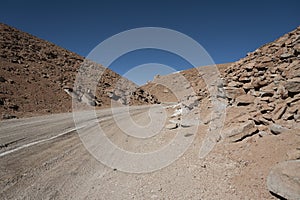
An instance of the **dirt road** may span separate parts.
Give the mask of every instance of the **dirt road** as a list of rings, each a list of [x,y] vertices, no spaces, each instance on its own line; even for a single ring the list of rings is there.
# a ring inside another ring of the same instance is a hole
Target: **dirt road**
[[[238,144],[231,146],[224,144],[219,145],[204,159],[198,159],[201,143],[206,133],[204,125],[200,125],[192,144],[183,155],[169,166],[149,173],[126,173],[107,166],[98,161],[84,146],[76,130],[80,130],[85,134],[91,133],[100,124],[108,138],[119,147],[134,152],[147,152],[152,151],[172,141],[176,134],[182,134],[184,139],[190,137],[195,133],[188,134],[191,129],[182,127],[172,130],[162,128],[160,134],[152,137],[150,141],[132,137],[125,134],[121,135],[122,130],[116,125],[115,118],[122,124],[131,124],[130,119],[141,125],[149,123],[153,117],[149,117],[149,107],[143,107],[134,107],[130,108],[131,119],[125,114],[127,109],[115,108],[113,116],[111,110],[105,110],[97,111],[97,118],[83,113],[78,121],[77,127],[75,127],[72,113],[60,114],[0,122],[0,139],[1,143],[0,158],[0,199],[242,199],[260,198],[269,199],[273,198],[264,187],[264,179],[268,173],[267,169],[247,180],[239,179],[240,175],[246,172],[250,175],[255,173],[251,171],[247,153],[253,146]],[[160,115],[163,111],[160,106],[151,111]],[[265,141],[260,141],[256,145],[267,148]],[[277,160],[272,157],[272,162],[266,168],[270,167]]]

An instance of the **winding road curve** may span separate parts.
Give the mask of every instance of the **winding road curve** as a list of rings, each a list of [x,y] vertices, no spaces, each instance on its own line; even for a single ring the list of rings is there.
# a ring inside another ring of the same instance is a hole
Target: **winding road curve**
[[[230,176],[234,173],[233,169],[223,177],[215,177],[233,166],[232,161],[218,154],[201,160],[197,158],[201,143],[206,133],[199,129],[195,141],[183,156],[167,167],[150,173],[127,173],[106,166],[93,157],[84,146],[77,132],[78,129],[88,134],[100,125],[110,140],[117,145],[129,151],[142,152],[152,151],[170,142],[176,134],[182,134],[182,137],[191,137],[194,133],[189,132],[191,128],[178,128],[172,131],[162,127],[160,134],[151,137],[150,142],[142,139],[137,139],[125,134],[120,134],[120,130],[113,119],[117,117],[123,125],[130,124],[128,120],[134,120],[137,124],[144,125],[154,120],[149,117],[149,106],[130,107],[130,119],[124,114],[128,110],[121,108],[114,108],[114,116],[109,108],[97,111],[97,117],[87,115],[84,112],[75,127],[73,113],[67,113],[28,118],[8,120],[0,122],[0,199],[202,199],[213,199],[219,197],[231,199],[233,196],[229,182]],[[160,115],[164,112],[159,106],[154,108],[154,114]],[[168,117],[171,113],[166,113]]]

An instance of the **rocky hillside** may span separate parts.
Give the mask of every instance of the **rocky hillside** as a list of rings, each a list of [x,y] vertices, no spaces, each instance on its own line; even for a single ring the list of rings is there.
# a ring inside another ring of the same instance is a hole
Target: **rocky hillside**
[[[263,46],[227,68],[223,76],[226,95],[229,105],[227,110],[238,110],[235,115],[228,119],[228,122],[235,123],[240,127],[247,126],[249,123],[252,128],[244,137],[258,133],[263,135],[269,133],[278,134],[287,129],[294,128],[299,125],[300,119],[300,41],[300,26],[297,29],[281,37],[275,41]],[[227,134],[232,135],[233,130],[230,130]],[[245,122],[246,124],[241,123],[239,122]]]
[[[255,134],[278,134],[284,130],[296,127],[300,121],[300,64],[300,26],[297,29],[281,37],[275,41],[265,45],[250,53],[244,58],[236,62],[220,65],[216,65],[220,73],[220,77],[221,82],[216,84],[219,90],[217,97],[227,101],[225,129],[223,136],[233,142],[242,140]],[[195,68],[164,76],[156,76],[153,81],[142,87],[153,92],[161,102],[179,102],[184,101],[180,93],[192,87],[195,94],[187,96],[187,98],[195,98],[200,102],[204,103],[207,108],[211,98],[208,91],[209,87],[202,77],[207,76],[212,76],[214,72],[210,66]],[[181,99],[177,97],[181,96]]]
[[[200,66],[202,67],[193,68],[186,70],[180,71],[170,74],[162,76],[159,75],[155,76],[153,81],[149,82],[141,87],[142,88],[150,92],[158,98],[162,102],[177,102],[181,100],[180,98],[184,95],[184,91],[191,88],[199,97],[203,96],[202,92],[206,91],[206,84],[202,76],[209,70],[210,66]],[[216,65],[220,72],[224,72],[231,63],[221,64]]]
[[[300,199],[300,183],[299,179],[300,169],[300,144],[299,132],[297,133],[300,127],[300,46],[300,26],[295,30],[286,34],[273,42],[269,43],[250,53],[244,58],[235,63],[226,69],[222,75],[224,82],[225,97],[228,102],[228,106],[226,110],[227,116],[225,124],[225,129],[222,134],[223,138],[231,142],[237,142],[258,136],[261,137],[266,137],[270,135],[276,136],[285,132],[296,130],[294,133],[298,136],[295,142],[298,142],[298,148],[287,151],[285,161],[280,163],[273,167],[268,176],[266,184],[270,192],[280,197],[288,199]],[[275,149],[280,147],[278,141],[272,145]],[[285,135],[286,139],[294,137],[292,133]],[[283,144],[287,147],[289,143]],[[273,152],[273,149],[268,150]]]
[[[208,141],[212,144],[225,143],[225,149],[239,145],[241,149],[248,149],[247,157],[237,149],[233,149],[227,156],[236,155],[239,159],[256,160],[242,170],[252,174],[251,181],[241,177],[241,188],[253,187],[252,179],[259,179],[256,175],[263,171],[270,171],[268,177],[262,176],[258,188],[262,188],[258,193],[268,190],[276,196],[288,199],[300,199],[299,179],[300,169],[300,136],[299,132],[300,126],[300,27],[270,43],[265,45],[250,53],[244,58],[236,62],[217,66],[220,73],[217,81],[207,84],[203,78],[216,76],[216,72],[212,66],[196,68],[164,76],[157,76],[154,80],[142,87],[154,92],[158,99],[165,102],[172,101],[178,101],[176,115],[171,122],[176,124],[176,128],[186,126],[182,120],[182,114],[185,106],[191,113],[198,108],[200,112],[194,111],[194,119],[200,117],[201,128],[208,130]],[[218,121],[219,116],[211,116],[213,109],[212,103],[214,99],[225,103],[226,108],[220,112],[226,113],[223,125],[219,134],[210,128],[219,126]],[[194,94],[188,94],[176,99],[176,95],[190,88],[194,89]],[[256,159],[260,154],[266,154],[269,159]],[[267,148],[261,148],[256,145],[264,142]],[[215,97],[211,96],[209,91],[217,91]],[[298,147],[296,148],[288,141],[294,141]],[[278,155],[273,153],[278,149],[282,151]],[[186,82],[179,81],[183,76]],[[274,163],[280,163],[271,168]]]
[[[84,63],[86,71],[92,69],[103,72],[100,80],[97,86],[95,96],[91,94],[91,90],[88,88],[83,89],[79,87],[74,88],[73,86],[79,67],[83,64],[84,58],[74,53],[31,35],[8,26],[0,23],[0,108],[1,118],[3,119],[52,113],[67,112],[71,111],[72,103],[71,96],[76,96],[79,100],[98,107],[106,107],[110,105],[112,99],[122,104],[129,104],[131,99],[140,104],[149,103],[157,103],[153,95],[143,96],[140,92],[132,96],[124,93],[128,88],[121,88],[124,86],[128,87],[134,92],[137,87],[134,83],[123,78],[114,72],[98,64],[93,63]],[[121,81],[124,84],[116,84]],[[122,87],[116,88],[117,85]]]

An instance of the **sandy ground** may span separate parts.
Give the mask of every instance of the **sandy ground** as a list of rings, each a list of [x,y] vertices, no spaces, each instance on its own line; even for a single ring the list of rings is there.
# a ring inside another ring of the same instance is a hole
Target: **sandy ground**
[[[106,166],[93,157],[84,146],[75,129],[72,114],[57,114],[47,116],[14,120],[9,120],[1,122],[0,134],[2,146],[0,153],[0,199],[7,199],[275,199],[268,191],[266,185],[266,178],[271,167],[277,163],[286,159],[286,152],[299,146],[299,138],[296,134],[297,130],[286,132],[278,136],[269,135],[262,137],[253,137],[238,143],[230,143],[222,142],[218,143],[210,154],[203,159],[199,159],[199,151],[208,127],[204,125],[199,125],[192,144],[182,156],[170,165],[154,172],[137,174],[124,172]],[[97,118],[84,117],[79,126],[87,134],[91,133],[94,126],[84,127],[87,123],[96,119],[100,120],[99,124],[105,129],[106,136],[113,142],[122,148],[137,152],[146,151],[151,151],[162,146],[173,139],[176,134],[183,134],[188,138],[194,133],[187,134],[191,129],[178,128],[173,130],[162,129],[159,135],[155,136],[148,142],[137,140],[127,136],[119,129],[111,115],[109,110],[97,111]],[[132,120],[142,125],[149,123],[149,107],[132,107],[131,112]],[[122,122],[130,124],[128,117],[122,117],[124,112],[117,109],[116,114]],[[161,108],[157,107],[157,113],[162,112]],[[171,117],[167,110],[166,115]],[[125,135],[121,137],[117,134]]]

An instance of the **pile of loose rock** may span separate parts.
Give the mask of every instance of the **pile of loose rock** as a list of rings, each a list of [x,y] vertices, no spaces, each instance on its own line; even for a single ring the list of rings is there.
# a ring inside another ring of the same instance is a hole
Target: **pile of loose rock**
[[[133,105],[147,104],[160,104],[160,101],[153,95],[152,95],[148,92],[140,88],[137,88],[136,90],[131,93],[131,95],[130,104]]]
[[[300,118],[300,26],[297,29],[285,35],[274,42],[267,44],[253,52],[249,54],[244,58],[230,66],[223,75],[225,95],[228,101],[227,113],[234,111],[234,115],[230,116],[224,132],[224,136],[232,141],[238,141],[257,133],[261,135],[270,133],[279,134],[285,130],[299,126]]]

